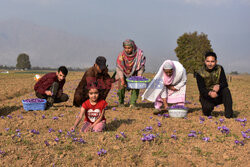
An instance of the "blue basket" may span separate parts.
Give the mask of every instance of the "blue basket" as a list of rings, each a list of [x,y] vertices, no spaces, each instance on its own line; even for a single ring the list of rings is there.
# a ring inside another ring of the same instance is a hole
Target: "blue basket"
[[[39,110],[45,110],[46,106],[46,101],[47,103],[46,99],[41,99],[44,101],[42,102],[24,102],[26,101],[22,100],[24,110],[28,111]]]

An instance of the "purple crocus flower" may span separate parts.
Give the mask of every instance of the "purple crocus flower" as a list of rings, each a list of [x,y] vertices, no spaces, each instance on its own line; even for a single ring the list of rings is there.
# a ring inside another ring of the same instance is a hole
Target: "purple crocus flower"
[[[239,144],[240,142],[241,141],[235,140],[235,144]]]
[[[116,108],[114,107],[111,109],[114,111],[116,111]]]
[[[208,119],[212,119],[213,117],[212,116],[208,116]]]
[[[86,143],[81,137],[78,141],[78,142],[83,144]]]
[[[151,119],[154,117],[149,117]]]
[[[157,126],[160,127],[162,126],[161,122],[158,121]]]
[[[225,127],[227,126],[221,126],[223,127],[218,127],[218,131],[219,130],[223,133],[229,134],[230,132],[229,128]]]
[[[16,136],[20,138],[21,137],[21,133],[19,131]]]
[[[153,129],[152,126],[149,126],[144,129],[141,131],[151,131]]]
[[[235,119],[235,121],[240,122],[246,122],[248,120],[246,118],[242,119],[239,118]]]
[[[47,146],[49,146],[50,145],[46,139],[44,142],[46,145]]]
[[[171,135],[171,138],[175,139],[176,140],[177,140],[177,136],[175,135]]]
[[[1,116],[2,119],[4,119],[4,116]]]
[[[244,144],[244,142],[242,141],[240,141],[241,146],[245,145]]]
[[[7,115],[8,118],[11,119],[13,118],[11,115]]]
[[[192,133],[196,134],[196,131],[192,130],[189,132]]]
[[[4,155],[5,153],[5,152],[0,150],[0,155]]]
[[[191,102],[189,101],[185,101],[185,104],[191,104]]]
[[[54,132],[55,132],[55,129],[54,131],[51,127],[49,130],[49,133]]]
[[[144,142],[146,141],[150,141],[154,140],[154,139],[156,136],[152,134],[147,134],[149,135],[143,134],[144,137],[140,139]]]
[[[169,118],[169,114],[163,114],[162,116],[165,118]]]
[[[10,128],[5,128],[6,131],[9,131]]]
[[[190,133],[189,135],[188,133],[188,137],[194,137],[198,136],[194,133]]]
[[[244,123],[242,124],[240,125],[244,127],[247,125]]]
[[[211,139],[208,137],[203,137],[202,141],[203,140],[207,142]]]
[[[78,141],[78,138],[73,138],[74,143],[75,142]]]
[[[219,119],[220,123],[223,123],[224,121],[224,119]]]
[[[120,136],[119,135],[115,135],[116,139],[119,139]]]
[[[42,115],[42,119],[45,119],[45,115]]]
[[[16,129],[16,132],[20,132],[21,130],[20,129]]]
[[[33,130],[32,128],[31,133],[36,134],[40,134],[38,130],[36,131],[34,128]]]
[[[125,138],[126,138],[126,136],[124,132],[120,132],[121,135]]]
[[[100,156],[104,156],[107,152],[106,150],[102,149],[101,149],[96,153]]]
[[[54,116],[56,117],[53,117],[53,120],[58,120],[58,117]]]
[[[55,141],[58,142],[59,142],[59,138],[56,138]]]
[[[188,137],[196,137],[197,135],[196,136],[196,131],[193,130],[192,129],[188,135]]]
[[[57,131],[60,133],[62,133],[62,130],[60,129]]]
[[[241,133],[243,137],[244,138],[245,138],[249,139],[250,137],[250,136],[248,136],[246,135],[248,134],[243,131],[241,131]]]
[[[249,133],[250,131],[250,129],[248,129],[245,131],[245,133]]]
[[[200,121],[204,122],[205,120],[205,118],[200,116],[200,118],[199,116]]]

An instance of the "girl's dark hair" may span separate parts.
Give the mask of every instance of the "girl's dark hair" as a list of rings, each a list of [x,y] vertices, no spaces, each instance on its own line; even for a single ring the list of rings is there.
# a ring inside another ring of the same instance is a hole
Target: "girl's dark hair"
[[[60,66],[58,69],[58,74],[60,71],[66,76],[68,73],[68,69],[64,66]]]
[[[214,57],[216,61],[217,59],[217,55],[213,52],[207,52],[205,55],[205,59],[210,56]]]
[[[86,89],[88,89],[88,94],[90,90],[93,89],[97,89],[99,94],[100,90],[95,86],[90,86]]]

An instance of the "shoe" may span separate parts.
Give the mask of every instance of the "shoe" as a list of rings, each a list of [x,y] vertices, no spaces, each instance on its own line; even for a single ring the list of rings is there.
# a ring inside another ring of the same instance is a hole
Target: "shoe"
[[[50,109],[49,108],[53,106],[54,100],[52,97],[48,97],[50,98],[47,98],[46,110]]]
[[[163,113],[162,112],[162,111],[158,109],[154,109],[154,110],[153,114],[156,115]]]
[[[128,107],[131,109],[139,110],[138,109],[140,108],[138,107],[134,104],[132,104]]]

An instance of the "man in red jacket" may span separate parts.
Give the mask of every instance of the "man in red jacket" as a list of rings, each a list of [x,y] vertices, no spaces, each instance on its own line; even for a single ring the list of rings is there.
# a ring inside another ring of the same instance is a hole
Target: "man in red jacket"
[[[45,75],[35,84],[34,89],[38,98],[47,99],[47,108],[52,107],[54,102],[56,103],[65,102],[69,99],[68,95],[63,93],[63,87],[65,83],[65,79],[68,73],[68,71],[66,67],[64,66],[60,66],[62,67],[59,67],[57,72],[55,72],[49,73]]]

